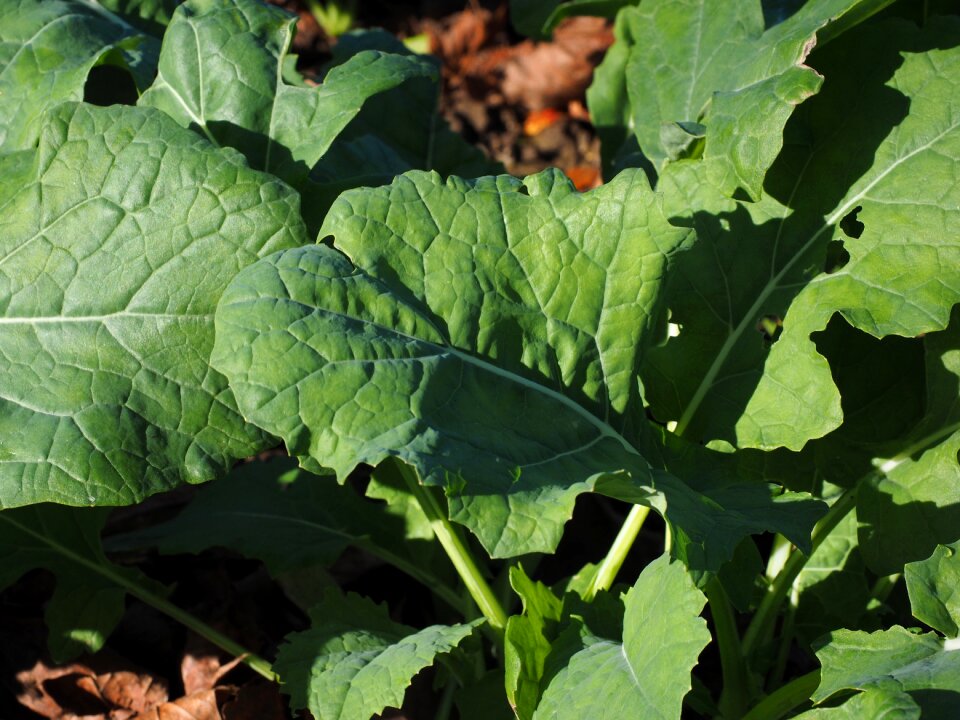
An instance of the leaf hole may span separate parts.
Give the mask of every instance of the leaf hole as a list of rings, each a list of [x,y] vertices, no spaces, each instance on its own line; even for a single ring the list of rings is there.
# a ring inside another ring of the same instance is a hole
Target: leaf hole
[[[138,95],[137,88],[131,75],[125,70],[115,65],[109,64],[102,64],[92,68],[85,83],[83,100],[88,103],[99,106],[107,106],[115,104],[133,105],[137,103]]]
[[[762,334],[765,347],[770,347],[778,340],[782,330],[782,318],[776,315],[764,315],[758,322],[755,329]]]
[[[831,242],[827,245],[824,266],[824,272],[829,274],[834,273],[846,266],[850,259],[850,254],[845,248],[843,241],[836,240]]]
[[[857,206],[841,219],[839,223],[840,230],[850,238],[855,239],[860,238],[865,228],[864,224],[857,219],[858,213],[862,210],[862,206]]]

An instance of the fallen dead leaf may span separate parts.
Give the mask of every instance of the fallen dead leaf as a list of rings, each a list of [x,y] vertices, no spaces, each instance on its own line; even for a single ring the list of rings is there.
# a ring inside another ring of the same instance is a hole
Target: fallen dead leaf
[[[184,694],[188,696],[206,690],[211,690],[220,684],[220,680],[239,665],[244,660],[242,656],[233,659],[226,663],[222,662],[219,650],[209,642],[191,633],[188,637],[187,645],[181,663],[181,676],[184,688]]]
[[[574,17],[566,20],[555,30],[553,42],[537,43],[530,52],[515,54],[506,65],[502,91],[507,100],[535,110],[551,107],[560,107],[582,96],[592,78],[594,69],[613,40],[608,20],[592,17]]]
[[[219,708],[221,704],[235,693],[234,688],[218,688],[205,690],[188,695],[171,702],[167,702],[144,713],[138,715],[132,720],[223,720]]]
[[[118,661],[98,659],[96,665],[108,664],[109,668],[97,667],[98,672],[89,665],[77,662],[58,667],[39,661],[31,668],[17,674],[16,678],[22,688],[16,697],[21,704],[36,713],[51,720],[126,720],[167,700],[167,689],[163,681],[148,674],[129,670],[115,669]]]

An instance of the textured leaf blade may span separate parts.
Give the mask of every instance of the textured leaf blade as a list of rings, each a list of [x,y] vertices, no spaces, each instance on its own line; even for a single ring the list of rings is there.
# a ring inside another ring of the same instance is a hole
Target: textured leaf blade
[[[629,471],[639,478],[649,477],[648,465],[618,431],[638,432],[632,370],[643,334],[655,321],[656,282],[669,253],[684,241],[685,232],[671,228],[644,204],[642,180],[626,178],[590,195],[578,196],[560,175],[549,173],[520,182],[507,178],[489,178],[470,183],[411,172],[387,188],[345,195],[327,219],[340,247],[353,254],[358,268],[328,248],[305,248],[264,263],[239,280],[221,306],[216,363],[231,376],[250,418],[284,437],[292,453],[345,475],[360,461],[374,464],[392,454],[417,466],[425,483],[445,485],[453,518],[466,523],[493,553],[513,553],[554,546],[576,496],[604,477]],[[578,256],[583,278],[563,266],[569,255]],[[577,293],[579,284],[601,287],[608,272],[606,292]],[[604,240],[619,233],[625,238],[615,247]],[[362,232],[371,221],[379,233]],[[553,248],[547,264],[541,248]],[[636,193],[639,203],[624,202]],[[278,368],[277,352],[286,358]],[[550,244],[533,241],[538,234]]]
[[[560,720],[589,717],[605,720],[639,714],[651,718],[679,718],[683,697],[690,688],[689,675],[700,653],[710,640],[710,634],[699,615],[705,603],[703,595],[697,590],[682,564],[670,562],[667,556],[662,556],[643,571],[637,584],[624,595],[625,609],[623,635],[620,641],[595,638],[582,650],[573,655],[566,667],[555,675],[546,689],[534,717]]]
[[[436,625],[417,631],[390,620],[385,609],[358,595],[342,596],[330,593],[323,602],[311,611],[313,626],[310,630],[289,636],[280,650],[274,667],[282,677],[294,709],[308,708],[318,720],[348,720],[371,717],[389,707],[401,707],[406,687],[419,671],[433,664],[438,656],[450,652],[468,637],[482,621],[452,626]]]
[[[114,49],[118,50],[137,79],[146,85],[155,63],[156,43],[98,5],[74,0],[18,0],[4,3],[0,9],[0,153],[32,148],[39,137],[43,112],[61,102],[83,99],[84,85],[92,68],[103,60]]]
[[[277,180],[251,170],[235,152],[218,150],[155,110],[123,107],[101,108],[67,104],[54,111],[45,126],[29,184],[5,188],[0,226],[0,406],[0,507],[47,501],[75,504],[126,504],[184,481],[201,482],[221,474],[235,459],[252,453],[265,441],[261,433],[241,419],[225,378],[208,366],[213,340],[213,311],[224,287],[240,268],[269,252],[306,241],[295,192]]]

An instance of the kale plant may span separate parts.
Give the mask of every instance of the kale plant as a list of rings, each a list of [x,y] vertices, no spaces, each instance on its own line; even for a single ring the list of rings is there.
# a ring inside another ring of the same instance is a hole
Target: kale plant
[[[320,719],[363,720],[403,703],[405,689],[420,671],[435,664],[439,717],[598,718],[952,718],[960,704],[960,557],[960,120],[960,20],[946,5],[866,0],[719,3],[706,0],[514,4],[514,13],[538,33],[571,12],[616,12],[616,38],[587,97],[604,145],[608,183],[582,194],[556,169],[521,179],[503,175],[443,126],[436,113],[438,67],[379,33],[347,35],[320,85],[304,82],[289,55],[294,23],[284,13],[250,0],[190,0],[173,11],[162,3],[98,5],[78,0],[7,0],[0,8],[0,577],[2,587],[36,566],[56,572],[57,588],[47,608],[51,653],[60,660],[102,647],[129,594],[159,608],[281,682],[293,705]],[[110,549],[153,546],[168,554],[224,546],[261,561],[309,613],[312,626],[287,638],[270,663],[176,607],[153,580],[109,560],[99,541],[108,510],[186,483],[209,482],[178,517],[110,542]],[[351,545],[399,569],[433,593],[432,625],[407,627],[383,605],[330,584],[320,592],[290,584],[290,576],[330,566]],[[548,573],[580,496],[604,496],[623,526],[594,529],[590,564]],[[663,518],[654,558],[636,573],[624,566],[652,511]],[[236,463],[282,442],[290,459]],[[103,72],[127,79],[104,104]]]

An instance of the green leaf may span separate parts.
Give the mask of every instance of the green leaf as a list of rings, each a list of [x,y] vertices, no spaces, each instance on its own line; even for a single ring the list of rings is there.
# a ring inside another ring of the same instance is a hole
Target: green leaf
[[[36,568],[42,568],[56,574],[56,585],[53,595],[45,610],[49,648],[55,662],[66,662],[81,654],[98,652],[123,615],[126,595],[131,587],[149,583],[139,572],[114,565],[107,560],[100,545],[100,532],[110,511],[98,508],[78,509],[46,504],[0,512],[0,589],[7,587],[25,573]]]
[[[853,696],[850,700],[837,707],[813,709],[796,716],[794,720],[918,720],[921,716],[920,708],[908,694],[884,689],[870,689]]]
[[[131,71],[139,87],[147,87],[156,63],[156,43],[98,5],[78,0],[14,0],[0,5],[0,153],[35,147],[42,128],[41,119],[45,111],[63,101],[83,99],[85,83],[92,68],[102,63],[120,64]]]
[[[118,106],[103,108],[68,103],[54,110],[47,118],[28,182],[18,187],[0,183],[0,387],[0,508],[47,501],[81,505],[130,503],[183,482],[203,482],[223,473],[235,458],[251,454],[265,443],[263,435],[241,419],[225,377],[209,368],[208,359],[213,342],[213,311],[224,287],[240,268],[273,251],[306,241],[295,192],[278,181],[248,168],[237,152],[217,150],[158,111]]]
[[[798,596],[795,622],[798,634],[806,643],[811,643],[826,632],[841,628],[862,628],[861,622],[866,614],[871,597],[863,562],[857,547],[857,522],[855,513],[849,513],[817,548],[794,582],[792,592]]]
[[[547,172],[522,182],[507,177],[441,181],[437,176],[410,172],[387,187],[344,194],[332,210],[321,234],[335,233],[338,247],[352,255],[357,267],[327,247],[305,248],[271,258],[240,279],[222,305],[215,364],[229,374],[251,419],[281,436],[307,467],[331,466],[342,480],[360,461],[374,465],[392,454],[417,468],[425,484],[445,486],[453,519],[468,525],[494,555],[509,555],[555,547],[576,495],[617,474],[651,479],[648,465],[625,437],[643,430],[633,374],[644,339],[656,321],[656,289],[669,255],[687,239],[687,232],[667,226],[641,176],[629,176],[582,196],[557,172]],[[652,492],[630,483],[638,496]],[[606,239],[619,234],[622,242],[612,246]]]
[[[677,547],[691,566],[714,569],[729,557],[743,535],[776,526],[803,545],[822,506],[794,494],[773,498],[767,484],[739,482],[730,463],[709,470],[695,492],[673,477],[672,459],[653,471],[637,448],[647,431],[635,379],[636,367],[662,318],[657,301],[659,278],[688,235],[665,223],[642,174],[632,172],[591,193],[579,195],[561,174],[550,171],[522,181],[504,177],[465,181],[410,172],[387,187],[346,193],[331,211],[324,229],[355,264],[327,247],[303,248],[271,258],[239,278],[220,306],[214,364],[229,376],[247,417],[283,440],[308,469],[332,468],[342,481],[360,461],[374,466],[392,455],[414,466],[425,484],[444,487],[452,519],[468,526],[495,557],[554,549],[578,494],[593,490],[657,508],[679,532]]]
[[[507,698],[517,717],[521,720],[530,720],[540,699],[546,664],[562,613],[562,603],[546,586],[529,578],[520,566],[510,568],[510,584],[523,602],[523,614],[511,616],[508,620],[504,642],[505,681]]]
[[[845,689],[878,689],[890,692],[908,692],[921,709],[924,720],[949,720],[954,717],[960,698],[960,654],[957,640],[944,640],[933,633],[915,634],[897,625],[888,630],[872,633],[841,630],[830,634],[827,642],[816,654],[822,665],[822,682],[812,698],[818,703]]]
[[[916,617],[931,627],[939,631],[949,638],[956,638],[960,633],[960,559],[958,555],[960,543],[955,543],[949,546],[939,545],[928,560],[909,563],[905,566],[904,573],[912,608]]]
[[[689,675],[700,653],[711,638],[705,622],[699,615],[706,599],[696,588],[683,565],[670,562],[668,556],[662,556],[644,569],[636,585],[624,595],[625,614],[622,640],[593,637],[550,682],[533,718],[578,719],[588,717],[600,720],[637,716],[648,718],[680,718],[682,698],[691,688]]]
[[[861,523],[859,536],[862,553],[869,567],[880,575],[900,572],[905,563],[927,559],[938,544],[952,543],[960,538],[960,466],[957,453],[960,449],[960,311],[956,308],[947,330],[924,336],[925,368],[922,377],[925,382],[924,415],[895,443],[887,443],[885,450],[877,453],[878,472],[860,487],[857,510]]]
[[[127,22],[157,37],[161,36],[170,21],[177,6],[181,4],[182,0],[98,0],[99,4],[111,12],[121,17]]]
[[[140,103],[162,109],[181,124],[195,129],[217,144],[231,146],[243,152],[253,167],[272,173],[296,188],[305,198],[303,207],[311,229],[318,225],[326,206],[316,207],[312,195],[319,191],[310,179],[312,170],[370,97],[420,77],[435,84],[438,70],[428,59],[369,51],[361,52],[329,72],[322,85],[312,88],[283,83],[281,70],[295,30],[295,19],[280,9],[252,0],[191,0],[178,8],[164,37],[156,83],[141,97]]]
[[[375,528],[386,520],[372,504],[364,502],[350,487],[339,486],[331,477],[321,478],[299,470],[294,461],[285,458],[263,463],[248,463],[240,466],[226,477],[204,486],[181,513],[170,521],[111,540],[109,547],[114,550],[155,546],[165,554],[198,553],[211,547],[226,547],[263,562],[274,575],[319,564],[332,564],[348,546],[368,540],[367,527]],[[396,538],[403,536],[394,523]]]
[[[289,636],[281,647],[274,668],[284,680],[284,691],[290,695],[292,709],[308,709],[319,720],[352,720],[371,717],[389,707],[401,707],[406,688],[417,673],[435,662],[437,657],[455,649],[482,621],[452,626],[436,625],[417,631],[389,619],[386,608],[360,596],[329,593],[325,601],[311,611],[313,625],[310,630]]]
[[[760,2],[744,2],[720,6],[705,0],[647,0],[634,8],[625,8],[617,17],[617,44],[599,72],[588,99],[598,126],[632,127],[642,151],[659,171],[672,158],[660,135],[663,126],[678,122],[702,122],[707,128],[704,155],[713,181],[728,195],[741,186],[754,198],[759,198],[764,176],[780,150],[784,126],[797,105],[818,91],[823,78],[804,63],[821,33],[837,33],[886,5],[891,0],[813,0],[775,27],[765,28]]]
[[[660,181],[670,210],[697,230],[698,243],[676,263],[667,292],[672,319],[679,334],[649,353],[643,379],[646,397],[659,421],[677,421],[677,432],[695,441],[720,439],[740,447],[798,449],[842,423],[839,393],[811,335],[823,329],[838,311],[851,326],[879,337],[892,334],[914,336],[946,327],[952,305],[960,299],[960,265],[957,219],[953,168],[960,132],[954,121],[960,78],[959,23],[946,19],[919,32],[913,25],[892,21],[846,35],[844,46],[830,45],[818,59],[828,78],[822,93],[805,105],[792,124],[792,139],[766,180],[770,196],[746,205],[727,200],[710,186],[707,170],[694,162],[674,163]],[[827,254],[831,241],[842,241],[850,261],[833,268]],[[782,321],[782,333],[764,342],[764,322]],[[854,215],[865,229],[844,233]]]

